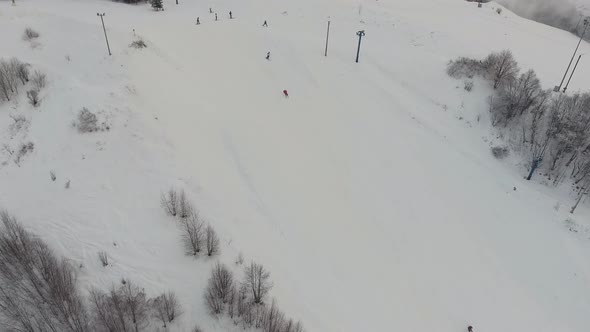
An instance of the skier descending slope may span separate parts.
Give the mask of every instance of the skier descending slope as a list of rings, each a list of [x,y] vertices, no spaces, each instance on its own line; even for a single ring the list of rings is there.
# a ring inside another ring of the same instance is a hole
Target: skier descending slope
[[[286,99],[287,98],[289,97],[288,92],[287,90],[283,90],[283,93]]]

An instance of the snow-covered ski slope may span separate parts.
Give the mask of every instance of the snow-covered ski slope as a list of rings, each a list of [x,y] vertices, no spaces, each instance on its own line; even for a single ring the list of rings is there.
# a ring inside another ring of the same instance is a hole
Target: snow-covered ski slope
[[[159,206],[159,194],[171,186],[184,189],[222,237],[221,261],[232,265],[239,252],[269,268],[275,285],[271,294],[288,315],[301,319],[309,332],[398,331],[464,331],[469,323],[479,332],[584,332],[590,328],[590,208],[585,204],[572,217],[568,214],[574,195],[523,179],[525,165],[494,160],[488,149],[496,137],[488,128],[486,97],[492,92],[480,81],[470,94],[463,90],[463,83],[445,76],[445,63],[457,56],[483,57],[492,51],[511,49],[524,69],[534,68],[547,89],[559,83],[577,40],[572,34],[520,18],[506,10],[499,16],[490,2],[480,9],[473,3],[456,0],[209,0],[165,0],[165,12],[102,0],[20,0],[14,8],[8,0],[0,3],[1,56],[16,56],[47,72],[50,81],[36,110],[24,98],[0,104],[0,143],[14,145],[33,140],[36,150],[17,166],[10,162],[0,166],[0,203],[59,252],[81,264],[81,287],[109,287],[124,277],[143,285],[150,296],[169,289],[178,292],[186,313],[170,330],[186,331],[197,322],[207,331],[232,331],[232,324],[209,317],[201,296],[213,261],[183,256],[179,231]],[[109,132],[80,134],[70,125],[82,106],[96,112],[111,125]],[[569,91],[590,88],[590,66],[581,63]],[[24,114],[32,121],[27,131],[9,132],[13,114]],[[20,38],[27,25],[40,31],[39,45],[33,48]],[[98,11],[104,14],[113,55],[108,57]],[[129,48],[136,30],[149,46],[142,50]],[[359,64],[354,63],[358,30],[365,30]],[[107,251],[114,265],[104,269],[96,256],[99,250]],[[327,19],[332,20],[328,57],[323,57]],[[210,6],[219,14],[219,22],[207,11]],[[49,170],[55,170],[57,181],[50,181]],[[590,52],[590,45],[582,44],[581,53]],[[63,188],[69,178],[71,189]]]

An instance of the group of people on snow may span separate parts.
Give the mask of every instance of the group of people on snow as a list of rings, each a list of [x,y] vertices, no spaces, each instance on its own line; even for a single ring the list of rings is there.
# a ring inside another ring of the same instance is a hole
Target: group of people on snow
[[[196,21],[196,25],[200,25],[200,17],[197,17]],[[233,19],[233,15],[232,11],[229,11],[229,18],[232,19]],[[218,21],[218,15],[215,11],[215,21]],[[209,9],[209,13],[212,14],[214,13],[211,7]],[[266,20],[265,23],[266,25]]]
[[[211,7],[209,7],[209,13],[212,14],[214,13],[215,15],[215,21],[218,21],[218,15],[217,13],[213,11]],[[196,20],[196,25],[200,25],[201,24],[200,19],[200,17],[197,17]],[[262,27],[268,27],[268,23],[267,20],[264,20]],[[265,59],[270,61],[270,52],[267,52]],[[287,90],[283,90],[283,93],[285,97],[289,97],[288,92]],[[233,19],[233,15],[232,11],[229,11],[229,18],[232,19]],[[471,332],[473,331],[468,331]]]

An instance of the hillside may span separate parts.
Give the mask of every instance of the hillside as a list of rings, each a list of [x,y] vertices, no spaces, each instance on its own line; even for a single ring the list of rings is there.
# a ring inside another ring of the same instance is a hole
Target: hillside
[[[477,332],[583,332],[590,326],[590,208],[586,201],[573,216],[568,212],[576,197],[566,189],[523,180],[526,166],[514,158],[504,162],[494,159],[489,149],[498,139],[489,126],[486,98],[491,88],[479,80],[470,94],[444,72],[447,61],[458,56],[484,57],[493,50],[510,49],[524,68],[534,68],[546,89],[555,86],[561,78],[577,41],[571,34],[521,18],[505,9],[499,16],[492,1],[481,8],[463,1],[359,0],[217,0],[211,4],[192,0],[164,0],[165,10],[157,13],[145,5],[128,5],[102,0],[21,0],[13,8],[8,0],[0,3],[0,37],[3,57],[17,57],[48,74],[39,108],[29,106],[23,93],[15,100],[0,103],[0,144],[15,149],[23,143],[34,142],[34,150],[16,165],[4,149],[0,156],[0,207],[8,210],[59,253],[82,265],[78,277],[85,293],[93,286],[104,289],[126,277],[143,286],[150,296],[170,289],[177,293],[186,313],[168,330],[187,331],[197,322],[206,331],[240,331],[229,322],[209,316],[202,295],[216,259],[242,271],[234,262],[239,254],[270,269],[274,285],[271,294],[288,315],[301,320],[308,331],[464,331],[470,323]],[[221,254],[213,259],[184,257],[179,230],[160,207],[160,194],[171,187],[182,188],[221,237]],[[81,135],[72,125],[83,106],[94,112],[110,129]],[[581,63],[569,91],[584,90],[590,86],[590,66]],[[31,125],[15,132],[9,127],[15,114],[26,116]],[[39,31],[38,46],[21,40],[26,26]],[[98,13],[104,13],[112,55],[108,55]],[[323,57],[327,18],[332,21],[328,57]],[[359,30],[365,30],[359,64],[354,62]],[[103,269],[96,255],[102,249],[109,254],[112,264]],[[138,35],[148,44],[144,50],[128,47]],[[219,14],[219,22],[208,12],[210,6]],[[590,45],[583,43],[580,53],[590,52]]]

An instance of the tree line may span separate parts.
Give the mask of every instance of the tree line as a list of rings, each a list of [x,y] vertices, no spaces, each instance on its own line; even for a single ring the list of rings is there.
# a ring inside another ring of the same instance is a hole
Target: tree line
[[[489,99],[491,124],[507,135],[511,148],[519,153],[525,160],[528,166],[526,180],[530,180],[537,174],[544,175],[551,184],[557,185],[568,179],[582,193],[590,184],[590,93],[586,92],[569,95],[543,90],[534,70],[521,71],[516,60],[509,50],[491,53],[484,60],[472,59],[463,57],[450,61],[447,67],[447,73],[452,77],[456,78],[480,76],[488,80],[495,91]]]

